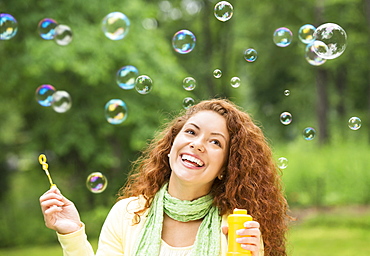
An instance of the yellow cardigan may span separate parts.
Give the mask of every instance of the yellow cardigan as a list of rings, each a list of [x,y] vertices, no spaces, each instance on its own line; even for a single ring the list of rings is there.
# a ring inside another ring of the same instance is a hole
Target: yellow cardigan
[[[63,249],[63,256],[121,256],[123,255],[131,256],[135,242],[136,241],[145,222],[147,214],[144,213],[139,224],[133,225],[132,221],[134,216],[134,210],[142,209],[145,202],[143,198],[127,198],[117,202],[112,208],[105,221],[100,234],[97,252],[96,255],[87,239],[84,226],[79,230],[71,234],[63,235],[57,233],[58,239]],[[221,256],[226,256],[227,250],[227,237],[222,232],[220,226],[221,238]],[[227,226],[227,216],[223,216],[221,226]],[[263,243],[261,238],[261,248],[259,256],[263,256]]]

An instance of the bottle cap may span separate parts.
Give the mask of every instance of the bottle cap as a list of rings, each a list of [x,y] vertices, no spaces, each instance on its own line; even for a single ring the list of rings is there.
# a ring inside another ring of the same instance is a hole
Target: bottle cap
[[[243,209],[236,209],[238,208],[234,209],[233,214],[242,214],[247,215],[247,210]]]

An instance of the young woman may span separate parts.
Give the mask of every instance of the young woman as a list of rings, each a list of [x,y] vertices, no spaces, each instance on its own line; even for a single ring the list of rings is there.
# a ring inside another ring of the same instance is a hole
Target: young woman
[[[228,100],[215,99],[201,102],[187,110],[186,113],[173,120],[151,144],[137,161],[126,185],[120,191],[118,200],[111,210],[103,226],[96,255],[106,256],[111,255],[210,256],[227,255],[227,217],[236,208],[247,209],[249,213],[255,220],[244,223],[245,228],[237,231],[242,237],[236,239],[242,248],[251,251],[253,256],[286,256],[285,243],[285,234],[287,230],[287,203],[282,194],[279,173],[272,156],[271,150],[260,128],[254,124],[250,116]],[[95,255],[86,237],[84,226],[73,203],[64,197],[57,188],[52,188],[39,198],[47,227],[56,230],[65,255]]]

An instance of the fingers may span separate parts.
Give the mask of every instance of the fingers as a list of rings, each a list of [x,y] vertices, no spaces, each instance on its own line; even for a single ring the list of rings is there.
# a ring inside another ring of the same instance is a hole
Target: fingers
[[[242,248],[253,252],[257,252],[259,251],[260,239],[261,236],[260,225],[258,222],[254,221],[248,221],[244,223],[244,229],[241,229],[236,231],[237,235],[241,236],[236,239],[236,242],[240,243]]]

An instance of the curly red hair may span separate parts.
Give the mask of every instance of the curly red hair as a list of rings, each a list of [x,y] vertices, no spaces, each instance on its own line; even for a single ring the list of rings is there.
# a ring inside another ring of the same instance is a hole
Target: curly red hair
[[[120,190],[118,200],[133,196],[144,196],[147,202],[143,210],[136,212],[139,221],[139,215],[147,209],[158,190],[169,180],[171,173],[168,157],[174,139],[188,119],[198,112],[208,110],[215,111],[226,119],[228,131],[230,136],[230,147],[227,165],[222,181],[216,178],[210,191],[214,197],[214,203],[219,209],[221,215],[228,214],[235,208],[247,209],[254,219],[260,223],[260,227],[264,242],[265,255],[272,256],[286,256],[285,236],[288,226],[287,203],[282,193],[280,173],[273,158],[271,149],[261,129],[255,124],[250,116],[233,103],[224,99],[214,99],[200,102],[188,109],[184,114],[170,122],[157,138],[152,141],[142,155],[134,164],[132,173],[129,177],[125,186]]]

